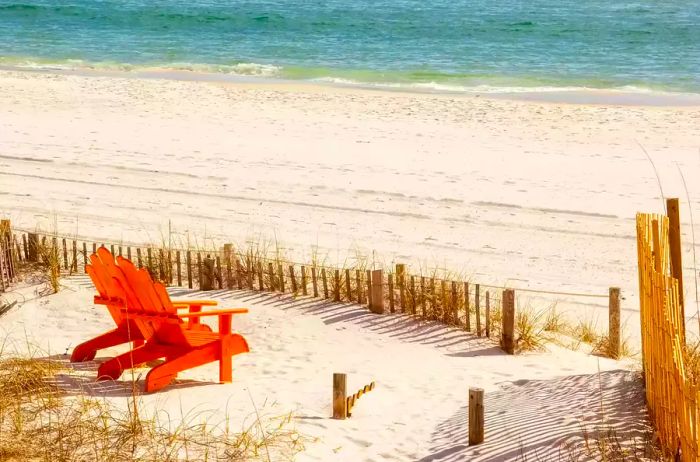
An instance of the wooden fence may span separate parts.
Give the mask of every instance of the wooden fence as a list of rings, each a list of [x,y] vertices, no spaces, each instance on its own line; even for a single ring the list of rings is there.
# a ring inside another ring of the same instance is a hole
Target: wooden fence
[[[13,236],[10,221],[8,220],[0,220],[0,292],[5,292],[16,279],[16,260],[17,256],[13,250]]]
[[[470,281],[444,279],[429,275],[409,274],[405,264],[397,264],[391,271],[373,270],[364,267],[342,268],[323,265],[308,265],[265,256],[252,251],[238,251],[230,244],[226,244],[221,251],[208,251],[128,245],[122,243],[94,242],[55,235],[27,232],[13,233],[11,249],[18,261],[38,262],[44,255],[57,255],[62,272],[71,274],[83,272],[90,255],[103,245],[114,254],[130,258],[137,266],[148,268],[154,278],[168,285],[203,289],[240,289],[313,296],[338,302],[350,302],[365,305],[373,312],[405,313],[424,320],[430,320],[461,328],[481,336],[491,337],[501,332],[502,304],[500,290],[492,291]]]
[[[698,445],[700,436],[700,414],[698,410],[698,386],[690,381],[685,368],[685,322],[679,288],[679,279],[672,276],[680,267],[679,261],[674,262],[674,245],[680,246],[680,231],[673,230],[679,234],[674,238],[669,235],[669,218],[661,215],[637,214],[637,233],[643,366],[647,402],[651,417],[659,436],[660,443],[667,456],[686,461],[699,461]]]

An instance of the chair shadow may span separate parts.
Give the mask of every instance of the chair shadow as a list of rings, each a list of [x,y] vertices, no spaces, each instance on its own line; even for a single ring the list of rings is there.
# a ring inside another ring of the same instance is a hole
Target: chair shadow
[[[250,304],[275,307],[287,311],[294,311],[307,315],[319,316],[326,325],[355,325],[379,335],[391,337],[407,343],[429,345],[444,351],[447,355],[457,357],[492,356],[506,355],[498,346],[496,340],[478,336],[461,328],[446,325],[437,321],[423,320],[409,314],[399,313],[372,314],[366,306],[348,302],[337,302],[309,296],[296,296],[285,294],[235,289],[227,290],[202,291],[179,288],[172,288],[168,290],[172,297],[184,297],[193,299],[210,298],[221,301],[222,307],[226,301],[236,301],[236,306]]]
[[[523,380],[511,383],[496,391],[484,393],[485,438],[483,443],[470,447],[468,443],[468,405],[461,406],[451,417],[437,426],[432,433],[433,448],[419,462],[498,461],[555,461],[590,460],[584,445],[596,446],[592,440],[597,433],[612,430],[622,445],[649,441],[651,433],[641,380],[637,371],[614,370],[588,375],[569,376],[548,380]],[[645,460],[642,453],[639,457],[630,460]]]
[[[97,380],[97,371],[101,363],[111,358],[107,357],[97,358],[93,360],[75,363],[70,362],[69,355],[57,354],[37,359],[41,361],[45,361],[58,364],[63,372],[58,372],[50,383],[69,396],[114,397],[130,397],[135,393],[141,395],[149,395],[163,391],[181,388],[189,388],[216,384],[220,382],[206,382],[190,380],[177,379],[161,390],[150,393],[144,392],[145,378],[148,370],[144,368],[135,369],[133,375],[133,381],[131,371],[125,371],[120,380]]]

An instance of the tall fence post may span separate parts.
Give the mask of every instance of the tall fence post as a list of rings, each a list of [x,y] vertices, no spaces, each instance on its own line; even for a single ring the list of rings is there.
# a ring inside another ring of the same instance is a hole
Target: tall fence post
[[[383,270],[379,269],[380,270],[373,270],[371,274],[372,280],[372,301],[370,309],[373,313],[380,314],[384,313],[383,279]]]
[[[514,336],[515,318],[515,294],[513,289],[507,289],[503,291],[502,298],[502,328],[501,347],[509,354],[514,354],[515,350],[515,340]]]
[[[480,388],[469,388],[469,415],[468,419],[469,431],[469,445],[476,445],[482,443],[484,440],[484,406],[483,402],[484,396],[484,390]]]
[[[680,226],[679,201],[677,198],[670,198],[666,200],[667,206],[667,214],[669,221],[669,234],[668,238],[670,253],[671,276],[678,280],[678,287],[679,305],[682,322],[679,326],[681,337],[681,343],[685,345],[685,311],[682,268],[682,256]]]
[[[335,419],[346,419],[347,415],[347,403],[346,380],[346,374],[342,373],[333,373],[333,393],[332,397],[333,417]]]
[[[620,356],[621,337],[620,316],[620,288],[614,287],[609,288],[609,356],[617,360]]]

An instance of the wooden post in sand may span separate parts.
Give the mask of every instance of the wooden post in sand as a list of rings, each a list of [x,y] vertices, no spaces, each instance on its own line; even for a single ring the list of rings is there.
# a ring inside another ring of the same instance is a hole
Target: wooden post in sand
[[[469,286],[469,282],[464,282],[464,295],[465,315],[466,317],[465,322],[466,331],[467,329],[468,333],[471,329],[470,307]]]
[[[188,283],[188,288],[191,289],[193,288],[192,267],[192,264],[191,251],[187,249],[186,256],[187,277]],[[140,252],[139,254],[139,262],[140,260]]]
[[[333,417],[335,419],[346,419],[347,415],[347,407],[346,374],[342,373],[333,373],[333,393],[332,397]]]
[[[280,292],[284,293],[285,291],[285,279],[284,274],[283,267],[281,263],[278,264],[279,278],[279,286]]]
[[[678,292],[681,321],[679,328],[680,329],[681,345],[685,345],[685,311],[682,268],[682,256],[680,226],[679,201],[677,198],[669,198],[667,201],[667,215],[669,220],[668,239],[669,241],[671,273],[674,278],[678,280]]]
[[[510,289],[503,290],[502,299],[502,328],[501,347],[509,354],[514,354],[515,348],[514,328],[515,326],[515,297],[514,290]]]
[[[329,297],[328,284],[327,277],[327,273],[325,268],[322,268],[321,272],[323,289],[324,295],[324,299],[328,299]]]
[[[312,275],[312,279],[313,297],[316,298],[319,296],[318,289],[317,271],[315,266],[312,266],[311,271]]]
[[[367,298],[368,308],[370,308],[371,310],[372,302],[372,271],[370,270],[366,270],[367,293]]]
[[[352,293],[351,282],[350,269],[345,269],[345,273],[346,291],[347,301],[351,302],[352,300]]]
[[[62,238],[63,259],[64,261],[64,269],[67,270],[69,269],[68,253],[67,248],[66,239]]]
[[[364,303],[363,296],[363,289],[361,279],[361,272],[358,268],[355,272],[356,284],[357,298],[357,302],[360,306]]]
[[[483,402],[484,394],[484,390],[480,388],[469,388],[469,415],[468,419],[469,431],[469,445],[476,445],[482,443],[484,440],[484,406]]]
[[[340,271],[337,269],[335,269],[334,274],[334,301],[339,302],[340,300],[340,284],[341,286]]]
[[[408,311],[406,306],[405,287],[405,264],[395,264],[396,281],[399,289],[399,298],[400,308],[402,312],[407,313]]]
[[[85,242],[83,240],[82,246],[83,260],[84,266],[83,264],[84,272],[88,272],[86,270],[88,262],[87,251],[87,246]]]
[[[226,288],[230,290],[234,288],[233,278],[232,271],[232,253],[233,245],[229,243],[223,245],[223,254],[226,266]]]
[[[609,354],[611,358],[616,359],[620,357],[621,336],[620,317],[620,289],[612,286],[609,290]]]
[[[459,320],[458,305],[459,307],[458,298],[458,290],[456,281],[451,281],[451,309],[452,313],[451,315],[453,324],[459,326]]]
[[[77,243],[74,239],[72,242],[72,255],[71,270],[76,273],[77,273],[77,266],[78,256]]]
[[[383,270],[379,269],[377,270],[373,270],[371,274],[372,280],[371,287],[372,285],[372,303],[370,309],[373,313],[380,314],[384,314],[384,305],[383,282]]]
[[[490,295],[489,291],[486,291],[485,296],[485,334],[488,339],[490,336]]]
[[[476,334],[480,337],[482,333],[481,330],[481,326],[480,303],[480,285],[476,283],[475,288],[475,304],[476,326]]]
[[[213,290],[215,282],[215,261],[208,254],[203,261],[201,265],[200,290],[205,291]]]
[[[182,282],[181,261],[181,254],[180,250],[176,250],[176,264],[177,280],[177,284],[178,286],[182,286]]]
[[[141,248],[136,247],[138,248],[136,249],[137,255],[137,265],[139,269],[142,268],[142,259]],[[93,255],[95,252],[95,245],[93,242]],[[189,257],[189,253],[188,251],[188,255]]]
[[[289,267],[289,271],[291,283],[291,289],[293,294],[296,294],[298,289],[295,274],[294,265],[290,265]]]
[[[390,312],[393,313],[395,312],[394,295],[394,291],[393,276],[390,272],[388,275],[388,282],[389,302]]]
[[[301,277],[302,295],[306,296],[307,294],[308,296],[308,292],[307,285],[308,287],[307,276],[306,268],[305,266],[301,266]]]

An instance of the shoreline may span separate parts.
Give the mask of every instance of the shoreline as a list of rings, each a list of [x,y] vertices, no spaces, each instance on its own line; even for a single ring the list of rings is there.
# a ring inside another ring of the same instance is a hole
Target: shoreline
[[[327,92],[342,92],[416,96],[421,95],[436,97],[480,98],[498,100],[575,105],[651,107],[700,107],[700,93],[665,92],[652,90],[612,89],[605,89],[578,87],[539,87],[535,88],[519,87],[486,88],[474,87],[470,90],[455,90],[421,87],[410,87],[403,84],[350,82],[338,82],[319,80],[297,80],[269,77],[160,68],[147,68],[136,70],[108,70],[87,68],[29,67],[0,65],[0,72],[12,72],[87,77],[97,77],[213,83],[233,85],[242,88],[256,88],[286,91]]]

